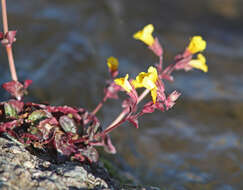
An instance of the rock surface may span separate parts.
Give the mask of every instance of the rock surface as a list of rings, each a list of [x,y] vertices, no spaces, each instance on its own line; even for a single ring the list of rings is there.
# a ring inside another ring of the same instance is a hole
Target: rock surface
[[[99,164],[91,165],[68,161],[63,163],[56,163],[52,160],[31,154],[28,150],[25,149],[24,145],[21,144],[12,140],[0,137],[0,189],[3,190],[36,190],[72,190],[95,189],[113,189],[115,190],[120,189],[124,189],[158,190],[158,188],[154,188],[150,187],[147,188],[143,187],[132,186],[126,185],[121,186],[118,182],[110,177],[108,171]]]

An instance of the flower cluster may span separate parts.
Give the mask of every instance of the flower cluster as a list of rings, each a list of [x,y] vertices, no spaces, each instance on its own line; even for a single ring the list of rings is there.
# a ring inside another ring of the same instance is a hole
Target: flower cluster
[[[150,66],[146,72],[142,72],[137,75],[135,79],[128,79],[129,75],[127,74],[123,77],[114,79],[110,84],[109,87],[113,85],[112,89],[114,93],[114,84],[121,87],[116,89],[115,93],[117,97],[117,92],[121,90],[125,91],[129,97],[128,99],[124,100],[123,105],[124,109],[120,117],[119,122],[114,122],[104,131],[108,133],[122,123],[126,121],[130,122],[138,128],[138,117],[139,117],[146,113],[151,113],[157,109],[163,111],[167,110],[173,107],[180,94],[179,92],[175,91],[168,95],[166,94],[163,80],[173,81],[172,71],[184,69],[182,70],[188,71],[194,68],[207,72],[208,70],[205,57],[200,53],[198,55],[197,53],[205,50],[206,46],[206,41],[203,40],[201,36],[195,36],[193,37],[183,53],[175,56],[175,63],[172,64],[163,69],[163,51],[162,47],[159,42],[158,38],[154,38],[152,34],[154,30],[154,27],[151,23],[133,35],[134,39],[139,40],[145,43],[148,47],[155,55],[159,57],[159,63],[154,66]],[[137,106],[140,102],[150,91],[152,101],[145,103],[142,109],[138,111]],[[136,90],[138,88],[145,88],[145,91],[139,96]],[[112,76],[112,65],[110,62],[108,65],[110,72]],[[118,68],[117,65],[119,64],[114,64],[116,72]],[[195,54],[197,54],[197,59],[192,59]],[[111,57],[107,60],[114,60],[114,57]],[[116,60],[115,63],[119,63]],[[108,90],[105,92],[109,92]]]
[[[206,41],[203,40],[201,36],[194,36],[191,40],[191,41],[186,50],[186,53],[184,54],[196,54],[196,53],[204,51],[206,47]],[[203,54],[200,53],[197,55],[197,59],[194,59],[190,60],[188,64],[193,68],[199,69],[205,72],[209,71],[208,70],[208,68],[206,64],[206,59],[203,55]],[[190,69],[189,67],[188,69]]]
[[[208,71],[208,67],[206,64],[206,59],[203,55],[202,53],[198,53],[204,51],[206,47],[206,41],[201,38],[203,37],[199,36],[194,36],[191,40],[189,44],[183,54],[179,54],[176,58],[177,65],[175,65],[175,69],[178,70],[183,69],[186,71],[188,71],[194,68],[197,69],[207,72]],[[195,54],[197,54],[197,58],[196,59],[192,59]]]

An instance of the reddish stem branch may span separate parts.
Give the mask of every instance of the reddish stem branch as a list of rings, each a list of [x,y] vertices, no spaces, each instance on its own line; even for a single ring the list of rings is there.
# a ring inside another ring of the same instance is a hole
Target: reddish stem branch
[[[125,108],[118,116],[105,130],[106,131],[110,131],[111,128],[113,128],[113,126],[117,125],[125,116],[127,114],[127,110]]]
[[[125,108],[112,123],[105,129],[104,133],[108,133],[109,132],[113,129],[117,127],[117,126],[121,124],[122,119],[126,116],[127,112],[127,111]],[[138,100],[137,105],[145,96],[146,98],[146,95],[151,91],[147,89],[145,90],[144,90],[142,94],[138,97]]]
[[[163,64],[163,57],[161,55],[159,58],[159,63],[161,71],[162,71],[163,67],[162,62]]]
[[[116,128],[121,124],[127,120],[123,118],[125,115],[121,118],[120,119],[120,120],[115,123],[113,122],[115,124],[111,125],[109,126],[111,127],[107,127],[101,134],[101,135],[105,135],[112,131],[112,130]]]
[[[12,46],[10,45],[6,45],[6,50],[8,58],[9,66],[11,74],[12,80],[17,81],[18,81],[17,75],[14,62],[13,54],[12,50]],[[8,22],[7,15],[6,0],[1,0],[2,10],[3,27],[4,34],[5,36],[8,31]]]
[[[5,35],[8,31],[8,24],[7,15],[6,0],[1,0],[2,6],[2,12],[3,26],[4,33]]]
[[[137,105],[144,97],[148,96],[147,95],[150,91],[151,90],[147,89],[145,90],[144,90],[142,94],[138,97],[138,100]]]
[[[11,74],[12,80],[17,81],[18,81],[17,75],[15,67],[13,55],[12,48],[11,46],[6,46],[7,55],[8,55],[9,66]]]
[[[106,95],[103,99],[92,112],[93,115],[95,115],[101,108],[107,99]]]

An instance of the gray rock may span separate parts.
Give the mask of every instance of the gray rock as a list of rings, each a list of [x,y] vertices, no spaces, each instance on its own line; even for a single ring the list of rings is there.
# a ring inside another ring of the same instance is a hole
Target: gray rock
[[[136,190],[141,189],[145,190],[154,189],[150,187],[148,188],[133,186],[124,186],[120,185],[117,181],[110,177],[106,169],[99,164],[91,165],[68,161],[58,164],[50,160],[44,159],[40,157],[35,156],[25,149],[24,145],[20,144],[8,139],[0,137],[0,189],[3,190],[73,190],[96,189],[112,190],[127,189],[132,189]]]
[[[48,190],[55,189],[59,190],[82,189],[116,189],[117,185],[109,176],[106,170],[104,168],[102,173],[97,174],[94,168],[99,166],[91,167],[87,165],[82,165],[76,162],[67,162],[59,164],[52,163],[48,161],[41,159],[27,151],[24,146],[11,141],[4,138],[0,138],[0,189],[5,189],[12,190],[19,189],[32,190],[36,189],[41,190]]]

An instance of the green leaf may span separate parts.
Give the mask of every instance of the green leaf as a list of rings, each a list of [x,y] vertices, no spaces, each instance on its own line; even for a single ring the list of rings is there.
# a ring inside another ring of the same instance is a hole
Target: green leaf
[[[75,121],[71,118],[65,115],[60,117],[59,122],[62,128],[65,132],[70,132],[76,134],[77,132],[77,127]]]
[[[4,110],[6,115],[10,117],[14,117],[17,118],[17,112],[12,105],[8,103],[4,103]]]
[[[34,122],[34,121],[42,119],[47,117],[47,115],[45,111],[41,110],[37,110],[33,112],[29,115],[28,120],[30,120]]]

